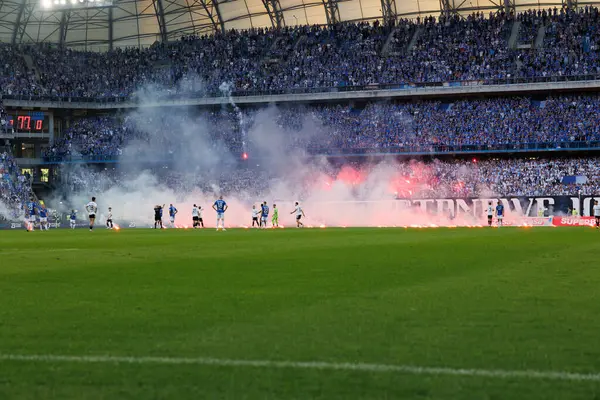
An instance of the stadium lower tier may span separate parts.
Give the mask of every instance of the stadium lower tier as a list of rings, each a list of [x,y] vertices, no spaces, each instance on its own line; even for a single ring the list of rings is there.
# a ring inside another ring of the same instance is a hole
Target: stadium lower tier
[[[75,210],[78,222],[86,223],[87,216],[83,209],[92,196],[96,196],[99,208],[98,219],[102,224],[110,206],[117,225],[150,227],[154,222],[154,210],[157,206],[172,204],[180,210],[172,225],[166,210],[162,219],[169,226],[192,227],[192,208],[197,204],[205,226],[215,227],[214,201],[222,195],[227,203],[226,227],[251,227],[253,214],[253,204],[259,211],[264,203],[272,210],[266,216],[267,226],[278,225],[272,220],[274,208],[280,210],[278,223],[287,227],[296,225],[295,201],[299,202],[306,214],[300,221],[312,226],[467,226],[486,225],[489,212],[498,221],[497,204],[504,205],[506,225],[550,224],[542,218],[556,216],[593,216],[595,200],[600,200],[600,173],[597,167],[600,158],[504,159],[423,162],[415,160],[406,162],[394,160],[330,163],[325,159],[288,158],[284,160],[274,159],[252,168],[237,168],[218,162],[211,166],[172,165],[166,168],[131,170],[129,164],[109,169],[92,165],[65,165],[61,166],[60,185],[43,199],[49,208],[64,215],[51,222],[67,223],[65,216]],[[3,185],[5,220],[17,227],[21,226],[27,192],[11,192],[13,186]],[[521,217],[540,217],[535,221],[522,221]]]

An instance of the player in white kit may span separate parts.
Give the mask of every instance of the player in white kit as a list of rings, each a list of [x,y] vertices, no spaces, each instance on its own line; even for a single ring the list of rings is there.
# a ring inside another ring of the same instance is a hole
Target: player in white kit
[[[492,202],[489,202],[488,205],[487,210],[487,214],[488,226],[491,227],[492,227],[492,223],[494,214],[494,209],[492,205]]]
[[[194,204],[192,210],[193,227],[194,229],[198,227],[199,223],[199,210],[196,204]]]
[[[113,216],[112,209],[110,206],[108,209],[108,213],[106,223],[106,228],[109,229],[113,229],[114,225],[113,224]]]
[[[205,227],[203,223],[203,213],[204,209],[200,206],[198,206],[198,221],[201,227],[203,228]]]
[[[304,227],[303,223],[301,222],[301,218],[306,216],[305,215],[304,212],[301,207],[300,207],[298,202],[295,202],[295,210],[290,213],[290,214],[294,214],[295,212],[296,218],[297,228]]]
[[[258,219],[258,218],[261,213],[261,211],[257,209],[255,205],[253,205],[252,210],[252,227],[255,227],[255,223],[256,224],[256,228],[258,228],[260,227],[260,223]]]
[[[596,200],[594,203],[593,211],[595,219],[596,227],[596,229],[600,229],[600,206],[598,201]]]
[[[94,226],[97,210],[98,208],[95,197],[92,197],[91,201],[86,205],[86,211],[88,212],[89,222],[90,226],[89,224],[90,231],[92,231]]]

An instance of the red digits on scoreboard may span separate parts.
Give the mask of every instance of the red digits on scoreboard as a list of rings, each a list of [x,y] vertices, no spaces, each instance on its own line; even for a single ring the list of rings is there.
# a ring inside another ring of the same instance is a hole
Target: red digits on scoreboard
[[[17,117],[18,125],[18,129],[21,130],[31,130],[31,117],[29,116],[19,116]]]
[[[42,130],[42,125],[43,121],[42,120],[39,120],[35,121],[35,130],[40,131]]]

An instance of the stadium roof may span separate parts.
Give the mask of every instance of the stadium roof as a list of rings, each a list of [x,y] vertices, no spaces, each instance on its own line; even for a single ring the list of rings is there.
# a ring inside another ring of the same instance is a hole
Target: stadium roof
[[[112,6],[107,6],[111,0],[0,0],[0,42],[11,43],[36,43],[47,42],[91,50],[105,50],[113,47],[148,46],[158,40],[172,40],[186,34],[197,33],[203,34],[225,29],[246,29],[254,27],[288,26],[362,20],[383,20],[384,16],[414,18],[420,15],[439,15],[442,9],[453,10],[463,14],[479,10],[486,11],[501,9],[506,1],[517,10],[541,7],[539,3],[532,3],[528,0],[276,0],[112,0]],[[554,5],[553,1],[541,4],[542,8]],[[558,7],[562,4],[555,0]]]

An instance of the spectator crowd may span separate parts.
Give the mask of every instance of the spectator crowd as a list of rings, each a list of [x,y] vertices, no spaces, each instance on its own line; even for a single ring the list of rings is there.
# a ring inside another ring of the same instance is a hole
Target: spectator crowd
[[[600,161],[598,157],[562,158],[522,158],[475,160],[432,161],[374,162],[367,160],[335,164],[307,163],[292,173],[256,168],[229,168],[191,173],[187,171],[157,168],[149,171],[163,189],[168,188],[183,196],[195,192],[233,197],[251,202],[270,195],[281,196],[277,189],[285,188],[282,193],[293,194],[299,199],[307,199],[317,194],[316,198],[330,198],[316,193],[331,190],[336,185],[348,185],[356,200],[372,200],[371,190],[364,190],[374,183],[369,176],[376,176],[376,187],[384,186],[385,196],[401,198],[460,198],[477,197],[486,198],[520,196],[555,196],[562,195],[577,196],[581,190],[582,195],[600,195],[600,171],[597,166]],[[101,193],[115,186],[130,187],[131,182],[136,181],[137,173],[118,168],[94,170],[87,168],[76,168],[66,167],[62,174],[66,192]],[[585,177],[585,183],[564,183],[564,177]]]
[[[171,43],[156,43],[148,49],[117,49],[104,53],[89,52],[57,47],[49,44],[12,46],[0,44],[0,95],[102,98],[120,98],[142,95],[147,92],[178,96],[221,95],[223,83],[229,84],[234,92],[271,91],[279,92],[297,88],[316,89],[385,84],[406,85],[436,82],[473,81],[484,83],[512,79],[600,74],[600,15],[597,8],[587,5],[576,10],[557,9],[533,10],[516,15],[476,13],[464,18],[457,15],[398,20],[394,26],[365,23],[345,23],[332,26],[301,26],[276,29],[257,28],[244,31],[229,31],[208,36],[187,36]],[[515,21],[519,23],[516,43],[509,43]],[[24,56],[30,57],[34,64],[28,68]]]
[[[258,155],[263,146],[278,146],[281,151],[303,150],[313,154],[404,153],[438,153],[471,150],[550,149],[600,146],[600,95],[570,96],[564,95],[538,100],[522,97],[459,100],[454,102],[426,101],[406,103],[370,103],[362,108],[338,105],[316,106],[287,106],[276,108],[247,109],[241,112],[227,107],[217,111],[180,112],[172,111],[82,118],[74,121],[47,151],[46,155],[52,162],[75,156],[108,159],[116,159],[142,142],[151,142],[164,151],[156,158],[185,151],[189,138],[201,142],[203,146],[223,146],[236,156],[246,151]]]
[[[600,194],[600,173],[597,167],[600,160],[597,156],[588,158],[524,159],[497,159],[447,162],[437,161],[428,164],[416,163],[400,164],[401,176],[400,184],[395,187],[398,197],[436,198],[447,197],[539,196],[552,195],[577,195],[580,189],[586,195]],[[563,177],[582,176],[587,178],[587,183],[571,184],[563,184]]]
[[[3,207],[2,211],[3,213],[7,211],[19,215],[31,194],[31,182],[29,177],[21,173],[13,157],[7,151],[0,153],[0,203]]]

